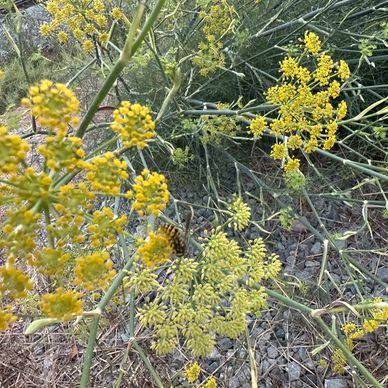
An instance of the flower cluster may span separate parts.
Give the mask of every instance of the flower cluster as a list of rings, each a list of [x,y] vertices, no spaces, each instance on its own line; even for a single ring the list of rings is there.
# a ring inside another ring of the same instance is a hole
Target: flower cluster
[[[266,304],[266,294],[263,287],[258,287],[257,283],[265,279],[272,279],[278,275],[280,268],[280,262],[275,254],[268,257],[262,240],[252,241],[244,253],[235,240],[228,240],[226,235],[219,227],[205,239],[201,262],[187,257],[172,263],[163,284],[159,284],[154,277],[144,277],[141,270],[130,275],[127,284],[134,292],[140,287],[148,291],[157,291],[153,301],[145,303],[139,310],[139,317],[142,324],[153,329],[156,341],[152,346],[158,354],[165,354],[173,351],[178,345],[179,333],[184,336],[186,345],[195,357],[207,355],[212,351],[215,343],[215,334],[237,338],[247,327],[246,314],[259,312]],[[256,287],[251,289],[244,286],[242,281]],[[189,375],[194,379],[194,370]]]
[[[267,122],[264,116],[258,116],[253,119],[252,119],[250,124],[249,126],[249,130],[254,137],[256,138],[260,138],[263,134],[267,125]]]
[[[4,331],[13,323],[17,320],[17,318],[12,312],[12,308],[9,306],[8,306],[4,309],[0,309],[0,331]]]
[[[120,191],[122,181],[128,179],[129,176],[127,172],[127,163],[116,158],[112,152],[107,152],[101,156],[94,157],[90,162],[85,165],[85,169],[89,171],[86,175],[86,177],[89,182],[92,189],[101,193],[111,195],[117,195]]]
[[[94,49],[93,39],[97,39],[101,43],[106,44],[109,38],[109,18],[116,20],[123,18],[122,10],[117,7],[110,7],[112,0],[103,1],[101,0],[85,1],[81,0],[50,0],[45,3],[44,7],[53,17],[51,21],[42,24],[40,28],[40,33],[44,36],[48,36],[51,34],[56,33],[59,43],[65,43],[69,41],[69,32],[78,41],[82,43],[83,49],[88,52]]]
[[[150,233],[146,239],[147,240],[139,239],[138,242],[138,258],[144,262],[147,267],[152,268],[168,261],[171,257],[173,253],[173,247],[168,237],[163,233]]]
[[[41,307],[43,312],[49,317],[58,319],[66,321],[74,318],[74,317],[82,314],[82,308],[81,293],[77,293],[71,290],[65,291],[62,287],[58,287],[55,293],[48,294],[44,294],[42,297]]]
[[[251,215],[251,211],[249,207],[243,200],[240,196],[234,196],[231,203],[228,206],[227,211],[230,216],[228,219],[228,226],[233,228],[238,231],[245,229],[248,225],[250,220]]]
[[[341,85],[351,74],[348,66],[345,61],[341,60],[336,64],[328,54],[321,51],[321,43],[319,37],[311,32],[306,32],[303,42],[303,53],[297,58],[288,56],[281,61],[280,68],[282,75],[281,84],[269,88],[266,93],[267,102],[278,106],[278,113],[276,118],[272,119],[268,126],[270,133],[278,137],[282,136],[282,140],[273,145],[271,153],[272,158],[279,160],[285,160],[284,167],[286,174],[291,174],[299,169],[300,161],[291,155],[294,150],[302,149],[308,154],[319,148],[329,150],[335,145],[338,122],[344,118],[347,110],[346,101],[334,102],[340,95]],[[250,132],[256,137],[261,137],[267,124],[267,119],[262,116],[258,116],[250,123]],[[316,64],[313,69],[308,67],[311,60]],[[303,61],[308,61],[305,67]]]
[[[197,55],[193,58],[192,62],[200,67],[200,73],[202,76],[206,76],[225,65],[225,57],[221,50],[223,47],[222,39],[229,33],[233,31],[235,23],[234,16],[236,12],[233,6],[228,4],[227,0],[223,0],[221,1],[210,1],[211,5],[209,10],[205,11],[201,11],[200,16],[203,20],[204,24],[203,31],[205,35],[205,41],[201,42],[198,47],[199,51]]]
[[[155,216],[159,216],[160,212],[165,209],[166,206],[169,199],[169,193],[165,177],[160,174],[155,172],[151,173],[145,168],[140,175],[136,177],[135,182],[133,186],[134,198],[132,209],[137,211],[140,216],[144,216],[146,214]]]
[[[0,329],[5,330],[16,318],[12,312],[19,300],[26,297],[33,291],[39,291],[39,286],[28,276],[27,266],[33,266],[40,273],[63,287],[42,296],[40,306],[43,313],[52,318],[67,320],[81,314],[84,300],[88,298],[88,291],[97,291],[106,288],[114,276],[112,253],[108,251],[117,241],[118,235],[123,232],[127,217],[123,215],[115,215],[109,207],[91,211],[100,205],[99,195],[130,198],[134,196],[133,207],[140,212],[157,215],[165,208],[169,196],[165,176],[145,171],[136,180],[129,195],[121,194],[121,185],[129,176],[126,163],[122,161],[112,152],[88,156],[82,146],[82,138],[68,136],[68,126],[77,124],[78,101],[74,94],[63,85],[47,81],[42,82],[30,88],[29,95],[23,102],[31,111],[36,120],[38,126],[43,126],[50,131],[36,150],[43,156],[41,165],[29,166],[28,154],[29,144],[19,136],[10,134],[7,128],[0,126],[0,204],[5,217],[0,234],[0,247],[5,258],[4,263],[0,268]],[[158,246],[145,242],[139,249],[145,264],[157,264],[157,257],[150,252]],[[44,228],[48,240],[42,243],[41,236]],[[167,236],[168,249],[173,250]],[[4,305],[5,301],[13,306]]]
[[[28,143],[16,135],[10,135],[7,128],[0,126],[0,173],[16,173],[19,163],[24,160],[29,149]]]
[[[376,298],[372,303],[376,306],[370,310],[371,317],[368,319],[364,319],[362,323],[358,324],[355,322],[347,322],[342,326],[342,330],[345,335],[345,342],[348,349],[352,351],[355,346],[355,342],[366,336],[367,334],[375,332],[379,327],[386,326],[388,322],[388,308],[386,303],[384,304],[380,298]],[[340,374],[344,373],[346,364],[346,359],[341,349],[336,349],[333,355],[333,371]]]
[[[185,374],[186,380],[190,383],[195,383],[200,375],[201,369],[198,363],[196,362],[191,365],[185,370]]]
[[[142,150],[146,145],[146,141],[154,137],[155,135],[154,128],[155,130],[155,124],[151,117],[149,108],[142,106],[139,104],[132,104],[127,101],[122,101],[120,107],[113,112],[114,123],[110,126],[114,131],[118,133],[123,141],[124,147],[138,147]]]
[[[238,119],[233,116],[224,116],[226,115],[204,115],[201,117],[202,131],[203,132],[202,141],[205,143],[212,142],[219,145],[223,136],[235,136],[240,127],[237,123]],[[217,107],[218,110],[227,109],[231,107],[227,104],[219,103],[218,102]]]
[[[100,248],[105,247],[107,248],[113,245],[117,242],[116,236],[123,231],[123,227],[127,220],[126,214],[116,218],[115,217],[113,211],[109,208],[103,208],[103,209],[95,211],[92,216],[86,229],[89,234],[90,232],[90,241],[89,243],[92,248]]]
[[[22,105],[31,109],[31,112],[40,126],[47,128],[53,133],[62,138],[66,135],[68,125],[78,126],[79,122],[79,118],[75,116],[79,110],[79,102],[74,93],[63,84],[53,82],[49,80],[42,80],[39,85],[31,86],[29,90],[29,96],[22,99]]]
[[[81,256],[77,258],[74,272],[75,274],[75,279],[74,283],[81,286],[88,291],[92,291],[98,289],[105,289],[115,275],[116,271],[112,268],[113,264],[107,251],[98,252],[85,256]]]
[[[64,137],[60,143],[55,136],[48,136],[45,140],[45,144],[38,146],[38,152],[46,158],[46,164],[48,168],[58,171],[64,169],[69,172],[84,167],[85,165],[82,159],[85,155],[85,151],[82,147],[82,139],[78,137]]]
[[[9,262],[6,266],[0,267],[0,292],[4,295],[6,295],[14,299],[22,298],[26,296],[26,291],[31,290],[33,286],[31,280],[20,270],[16,268]]]

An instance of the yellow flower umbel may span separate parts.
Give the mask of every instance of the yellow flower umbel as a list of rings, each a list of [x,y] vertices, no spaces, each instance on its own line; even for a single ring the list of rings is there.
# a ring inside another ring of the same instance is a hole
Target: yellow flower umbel
[[[45,8],[51,15],[53,19],[49,22],[43,23],[40,28],[40,33],[45,36],[55,33],[60,43],[66,43],[69,38],[67,31],[72,34],[75,39],[83,44],[83,48],[87,51],[94,48],[93,39],[95,38],[103,44],[107,41],[102,37],[107,34],[109,30],[109,25],[108,23],[110,15],[114,20],[118,20],[123,16],[120,8],[114,7],[110,13],[109,6],[112,0],[95,0],[91,1],[75,0],[49,0],[43,4]]]
[[[101,193],[111,195],[115,195],[119,194],[122,181],[128,179],[127,167],[127,163],[116,158],[112,152],[106,152],[104,155],[96,157],[89,163],[85,167],[85,169],[90,171],[86,175],[86,177],[89,182],[92,189]]]
[[[47,167],[56,171],[63,169],[70,171],[81,168],[85,165],[82,159],[85,155],[85,152],[82,147],[82,139],[78,137],[66,137],[62,139],[53,136],[46,137],[46,144],[38,146],[38,152],[46,158],[46,163]]]
[[[192,62],[200,67],[200,75],[206,76],[210,73],[215,72],[218,68],[222,68],[225,64],[225,57],[221,50],[223,46],[221,39],[229,33],[233,31],[235,22],[234,20],[234,16],[236,12],[233,6],[229,4],[226,0],[222,0],[210,6],[210,10],[204,10],[200,12],[200,16],[203,20],[203,32],[206,38],[199,45],[197,55],[193,58]]]
[[[95,248],[109,247],[117,243],[117,239],[116,236],[123,231],[123,227],[127,220],[126,214],[116,218],[115,217],[113,211],[109,208],[103,208],[102,210],[98,210],[93,213],[90,223],[87,228],[87,232],[90,233],[90,247]]]
[[[20,207],[17,211],[9,209],[6,213],[7,219],[2,229],[3,234],[0,237],[0,248],[4,248],[7,250],[10,257],[24,257],[28,260],[31,256],[31,253],[36,245],[34,240],[36,231],[38,228],[38,221],[41,217],[30,210],[28,210],[24,207]]]
[[[14,199],[15,203],[20,203],[24,201],[27,201],[31,208],[39,201],[46,203],[49,201],[50,193],[49,194],[52,179],[49,175],[43,172],[38,173],[31,167],[29,167],[24,170],[24,174],[20,175],[11,177],[11,181],[14,185],[12,191],[15,195]]]
[[[286,174],[290,174],[298,170],[300,166],[300,160],[298,159],[289,158],[284,168],[284,170]]]
[[[11,307],[6,307],[5,309],[1,309],[0,307],[0,331],[4,331],[8,329],[10,325],[16,321],[18,319],[17,318],[12,312]]]
[[[153,233],[153,232],[148,235],[147,240],[139,239],[138,257],[144,262],[147,267],[153,268],[166,262],[170,259],[173,253],[173,247],[168,237],[163,233]]]
[[[33,289],[32,281],[20,270],[9,264],[4,267],[0,267],[0,291],[2,294],[6,294],[13,299],[22,298],[26,296],[27,291]]]
[[[338,103],[333,102],[339,97],[344,80],[350,77],[350,70],[345,61],[334,62],[331,56],[321,51],[321,43],[319,37],[311,32],[306,32],[302,45],[303,53],[297,57],[288,56],[280,62],[281,83],[269,88],[266,93],[266,99],[270,103],[278,106],[277,115],[269,124],[269,133],[276,136],[280,135],[284,137],[282,144],[278,138],[275,145],[273,145],[271,155],[273,159],[281,160],[287,176],[293,173],[299,168],[299,160],[293,157],[291,151],[302,149],[308,154],[319,148],[329,150],[333,147],[336,141],[336,134],[338,126],[338,121],[346,116],[346,104],[343,100]],[[258,129],[259,135],[263,129],[264,121],[260,118]],[[252,121],[253,128],[257,125]]]
[[[134,197],[134,201],[132,205],[132,209],[137,211],[140,216],[144,216],[146,214],[152,215],[156,217],[159,216],[160,212],[165,209],[166,206],[169,199],[169,193],[165,177],[162,175],[155,172],[151,173],[145,168],[140,175],[136,177],[133,187]]]
[[[65,265],[69,261],[70,257],[69,253],[65,253],[63,249],[59,247],[55,248],[51,247],[44,247],[35,253],[33,259],[29,261],[33,265],[38,268],[41,273],[48,275],[62,275]]]
[[[25,158],[28,151],[30,147],[26,141],[22,140],[20,136],[8,134],[8,131],[6,127],[0,126],[0,173],[14,173],[18,170],[19,165]]]
[[[142,150],[146,145],[146,141],[154,137],[155,135],[154,128],[155,130],[155,124],[151,117],[149,108],[142,106],[139,104],[132,104],[127,101],[123,101],[120,107],[113,112],[114,121],[111,127],[114,131],[118,133],[122,139],[124,147],[138,147]]]
[[[80,286],[89,291],[97,290],[99,288],[104,290],[109,283],[114,277],[116,272],[112,268],[113,264],[111,260],[108,252],[98,252],[85,256],[81,256],[77,258],[74,272],[75,274],[75,284]]]
[[[204,242],[204,248],[200,259],[183,258],[173,261],[162,284],[154,285],[155,299],[151,302],[146,302],[139,310],[139,319],[142,324],[154,330],[155,341],[151,346],[159,355],[171,352],[178,346],[177,339],[183,335],[186,346],[194,357],[207,356],[213,349],[218,335],[236,338],[244,332],[247,326],[246,314],[259,312],[266,304],[266,293],[264,287],[252,289],[242,285],[248,280],[250,285],[256,285],[261,279],[274,279],[280,270],[280,262],[275,254],[268,257],[263,241],[252,242],[248,251],[243,252],[236,241],[228,239],[227,234],[217,227]],[[128,283],[134,292],[138,284],[147,286],[147,290],[159,278],[148,275],[143,281],[143,271],[132,272]]]
[[[267,125],[266,120],[263,116],[256,116],[251,122],[249,128],[250,132],[252,133],[255,138],[259,138],[263,135],[266,125]]]
[[[242,198],[238,196],[234,196],[231,203],[228,206],[227,210],[230,215],[227,222],[229,227],[233,227],[235,230],[240,231],[244,229],[248,226],[250,219],[251,211],[248,205],[244,202]]]
[[[306,31],[304,37],[304,42],[306,50],[310,53],[314,55],[318,54],[320,52],[321,48],[321,43],[319,38],[315,33]]]
[[[38,124],[49,129],[52,133],[56,134],[61,138],[65,136],[69,124],[76,127],[79,123],[79,118],[75,116],[79,110],[79,102],[74,93],[63,84],[53,82],[49,80],[42,80],[39,85],[30,87],[28,97],[22,99],[22,105],[31,109],[31,113],[36,119]]]
[[[77,293],[71,290],[65,291],[62,287],[58,287],[55,293],[48,294],[44,294],[42,297],[41,307],[43,312],[49,317],[59,319],[64,321],[73,319],[73,318],[82,314],[82,302],[80,299],[82,293]]]
[[[286,146],[282,143],[277,143],[272,146],[272,149],[271,154],[272,158],[280,160],[286,157],[287,155],[287,150]]]
[[[217,380],[212,376],[206,380],[206,385],[205,383],[204,388],[216,388],[217,386]]]
[[[201,369],[198,363],[196,362],[195,362],[186,369],[185,372],[186,380],[190,383],[195,383],[200,375]]]

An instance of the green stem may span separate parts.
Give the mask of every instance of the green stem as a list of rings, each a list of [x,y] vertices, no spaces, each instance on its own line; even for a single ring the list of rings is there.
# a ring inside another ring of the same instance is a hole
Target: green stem
[[[336,161],[338,161],[345,165],[363,172],[367,174],[383,180],[388,182],[388,175],[381,174],[377,172],[370,169],[367,165],[363,165],[359,163],[356,163],[350,160],[339,157],[338,156],[326,151],[321,149],[317,149],[316,152],[327,157]]]
[[[96,340],[100,315],[95,315],[92,320],[90,327],[90,332],[89,336],[87,349],[84,357],[82,374],[80,382],[80,388],[86,388],[88,387],[91,365],[92,365],[93,353]]]
[[[118,61],[114,66],[104,83],[98,94],[96,96],[83,119],[78,130],[77,131],[76,136],[83,137],[98,108],[105,97],[106,96],[121,72],[128,63],[131,58],[140,46],[142,42],[151,28],[162,8],[166,0],[158,0],[154,8],[145,23],[137,39],[134,41],[135,34],[140,24],[141,18],[144,11],[144,5],[140,4],[135,15],[134,19],[121,55]]]
[[[314,310],[283,295],[277,292],[270,289],[266,289],[267,294],[273,298],[283,303],[291,308],[300,312],[313,318],[331,340],[343,353],[348,362],[359,370],[367,379],[374,387],[379,388],[383,387],[374,377],[366,367],[361,363],[357,359],[352,353],[342,342],[329,328],[320,317],[316,316],[312,314]]]
[[[142,359],[145,365],[150,372],[152,377],[159,388],[164,388],[164,386],[159,376],[153,367],[150,361],[145,353],[138,343],[135,341],[133,341],[133,346],[137,351],[139,355]]]
[[[95,344],[96,343],[97,331],[101,313],[105,308],[108,303],[111,299],[121,284],[128,271],[133,266],[134,256],[132,256],[125,265],[115,278],[107,291],[97,306],[97,310],[100,313],[96,313],[93,318],[90,325],[90,331],[87,348],[85,353],[83,366],[81,379],[80,384],[80,388],[87,388],[89,383],[90,372]]]
[[[325,333],[332,341],[343,353],[345,357],[350,364],[358,369],[367,379],[374,387],[379,388],[383,388],[383,385],[379,383],[366,367],[360,362],[357,359],[352,353],[334,333],[330,329],[324,322],[321,318],[315,318],[316,321]]]

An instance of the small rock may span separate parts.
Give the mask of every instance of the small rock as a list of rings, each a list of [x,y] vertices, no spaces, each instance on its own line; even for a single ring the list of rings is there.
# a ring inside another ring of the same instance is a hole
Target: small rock
[[[247,353],[245,349],[241,349],[238,353],[238,355],[240,359],[244,359],[246,357]]]
[[[241,386],[239,381],[237,377],[232,377],[229,382],[229,388],[239,388]]]
[[[211,360],[217,360],[221,358],[221,355],[219,351],[215,348],[214,348],[210,355],[207,357]]]
[[[377,275],[382,281],[387,282],[388,282],[388,268],[381,268],[377,271]]]
[[[267,354],[269,358],[273,359],[277,357],[279,353],[277,349],[273,346],[270,346],[267,350]]]
[[[334,242],[338,249],[341,250],[346,249],[348,245],[348,241],[346,240],[335,240]]]
[[[234,345],[232,340],[228,338],[224,337],[226,338],[222,338],[218,341],[218,345],[221,349],[222,350],[227,350],[232,348],[233,346]]]
[[[305,267],[312,267],[319,266],[320,264],[319,262],[310,260],[307,260],[305,263]]]
[[[250,369],[249,365],[245,364],[242,368],[237,371],[236,375],[231,378],[229,384],[229,388],[241,388],[245,383],[249,383],[250,381]]]
[[[322,246],[321,242],[317,241],[317,243],[316,241],[312,247],[311,246],[311,251],[310,251],[312,255],[316,255],[320,254],[322,250]]]
[[[216,371],[219,366],[220,365],[216,362],[214,362],[212,363],[206,367],[206,371],[210,374],[212,374]]]
[[[305,361],[307,358],[307,349],[304,347],[300,347],[298,350],[298,354],[300,358],[301,361]]]
[[[341,283],[341,276],[339,276],[339,275],[335,273],[331,273],[331,276],[333,280],[337,285]]]
[[[324,383],[324,387],[327,388],[346,388],[347,386],[346,380],[342,379],[326,379]]]
[[[292,226],[291,230],[294,232],[301,233],[305,233],[307,230],[305,226],[299,221],[296,221]]]
[[[275,334],[278,339],[284,339],[285,337],[285,332],[283,328],[280,328],[276,330]]]
[[[295,381],[299,380],[301,372],[301,368],[298,363],[292,362],[288,364],[288,368],[289,380],[291,381]]]
[[[273,364],[272,364],[266,359],[262,361],[261,366],[262,372],[263,374],[268,372],[270,368],[271,368]]]

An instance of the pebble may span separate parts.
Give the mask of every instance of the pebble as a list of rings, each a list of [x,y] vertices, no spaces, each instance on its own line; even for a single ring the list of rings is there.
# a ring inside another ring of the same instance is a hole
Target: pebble
[[[381,268],[377,271],[377,275],[382,281],[387,282],[388,282],[388,268]]]
[[[250,367],[248,364],[244,364],[230,380],[229,384],[229,388],[241,388],[245,382],[249,384],[249,383],[251,379],[250,376]]]
[[[311,267],[320,266],[320,263],[317,261],[308,260],[306,261],[305,262],[305,267]]]
[[[217,360],[221,358],[222,357],[220,352],[215,348],[214,348],[210,355],[207,357],[211,360]]]
[[[315,242],[311,248],[310,252],[311,252],[312,255],[317,255],[321,253],[322,249],[322,245],[320,241],[316,241],[318,242]]]
[[[345,388],[347,387],[347,383],[346,380],[342,379],[326,379],[324,382],[324,388]]]
[[[307,230],[305,226],[299,221],[297,221],[292,225],[291,230],[294,232],[299,233],[303,233],[307,232]]]
[[[288,364],[288,367],[289,381],[295,381],[299,380],[301,373],[301,369],[300,365],[295,362],[292,362]]]
[[[347,240],[335,240],[334,242],[338,249],[341,250],[346,249],[348,245],[348,244]]]
[[[268,357],[272,359],[276,358],[279,354],[278,350],[273,346],[271,345],[272,346],[268,347],[267,352]]]
[[[216,362],[212,362],[211,364],[206,367],[206,371],[210,374],[212,374],[216,371],[219,366],[220,365]]]
[[[222,338],[217,342],[217,343],[221,350],[227,350],[233,348],[234,344],[234,342],[230,339],[226,337]]]

